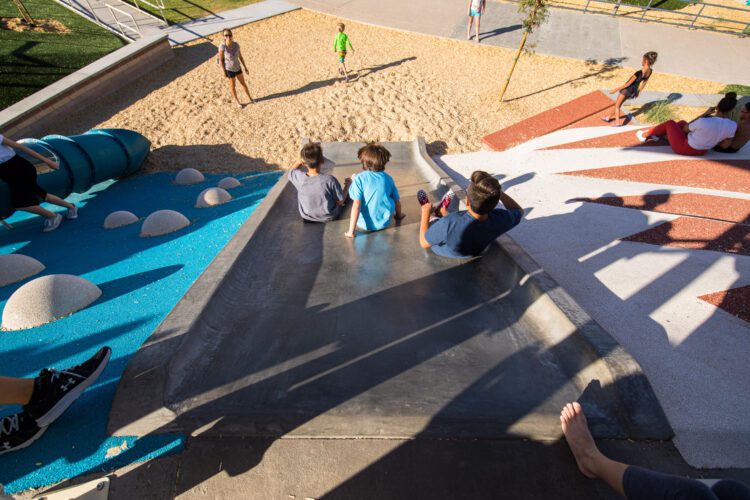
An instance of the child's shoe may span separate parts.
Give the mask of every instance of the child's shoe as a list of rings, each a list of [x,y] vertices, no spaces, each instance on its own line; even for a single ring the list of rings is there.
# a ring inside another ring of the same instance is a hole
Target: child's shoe
[[[430,203],[429,198],[427,194],[424,190],[418,190],[417,195],[417,199],[421,207],[422,206],[429,203]]]
[[[66,213],[65,218],[70,220],[75,219],[77,219],[78,215],[78,211],[77,206],[74,205],[74,206],[66,211]]]
[[[27,447],[40,437],[46,429],[46,427],[40,427],[30,415],[26,411],[6,416],[0,419],[0,455]]]
[[[49,232],[53,231],[58,228],[62,220],[62,216],[59,214],[55,214],[54,218],[45,218],[43,225],[43,232]]]
[[[442,210],[444,207],[447,211],[455,197],[455,195],[452,190],[449,189],[438,204],[436,206],[434,210],[435,216],[440,217],[442,216]]]
[[[35,380],[33,393],[30,402],[23,407],[25,413],[31,416],[40,427],[46,427],[59,417],[99,376],[106,366],[111,355],[111,348],[103,347],[93,357],[81,364],[65,370],[43,369]]]

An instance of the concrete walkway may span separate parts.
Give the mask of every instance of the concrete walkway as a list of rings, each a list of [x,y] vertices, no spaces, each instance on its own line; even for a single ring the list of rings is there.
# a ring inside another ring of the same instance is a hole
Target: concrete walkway
[[[641,23],[619,18],[554,9],[550,9],[549,20],[529,38],[538,53],[618,64],[627,67],[640,67],[641,54],[652,49],[660,53],[656,71],[728,83],[750,84],[750,40],[741,38],[650,23]],[[394,0],[291,0],[296,4],[306,8],[361,22],[444,37],[466,40],[466,2],[453,0],[413,0],[409,2]],[[516,49],[523,33],[516,4],[490,2],[482,19],[481,43]]]
[[[164,21],[136,8],[129,4],[120,0],[58,0],[58,3],[84,17],[117,34],[123,35],[131,40],[138,40],[150,32],[157,31],[165,25]]]
[[[482,152],[444,156],[439,161],[458,183],[465,184],[472,171],[480,168],[501,176],[503,187],[527,210],[526,220],[510,234],[560,285],[642,365],[675,432],[675,444],[687,462],[696,467],[750,467],[750,421],[746,417],[750,411],[749,324],[702,300],[700,296],[750,284],[750,257],[744,254],[643,243],[627,237],[677,219],[678,215],[646,209],[625,208],[582,202],[581,198],[626,197],[661,194],[676,200],[688,194],[721,197],[723,207],[735,200],[750,200],[750,193],[738,186],[724,190],[692,186],[673,176],[668,183],[628,181],[624,178],[595,178],[593,174],[559,175],[566,172],[648,164],[653,172],[677,162],[686,170],[695,161],[712,161],[714,169],[721,167],[727,156],[712,152],[698,160],[676,156],[668,146],[633,147],[594,147],[604,137],[628,132],[634,136],[638,127],[595,126],[559,130],[500,152]],[[732,161],[750,160],[750,145],[731,157]],[[675,242],[690,240],[673,234]]]

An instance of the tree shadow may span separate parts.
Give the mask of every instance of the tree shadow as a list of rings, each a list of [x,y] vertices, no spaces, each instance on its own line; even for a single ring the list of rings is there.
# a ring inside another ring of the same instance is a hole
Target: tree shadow
[[[623,57],[606,59],[601,65],[594,59],[587,60],[585,62],[589,69],[585,74],[579,77],[567,80],[545,88],[509,99],[505,99],[506,102],[513,102],[524,98],[529,97],[567,85],[578,86],[584,80],[596,77],[604,77],[607,79],[615,78],[613,73],[619,69],[619,64],[628,58]]]

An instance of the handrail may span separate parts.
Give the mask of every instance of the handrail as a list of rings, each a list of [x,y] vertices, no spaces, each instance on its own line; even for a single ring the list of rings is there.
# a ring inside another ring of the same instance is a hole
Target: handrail
[[[646,6],[630,3],[625,0],[586,0],[584,7],[559,3],[555,0],[550,0],[550,6],[569,10],[580,11],[587,13],[606,14],[614,16],[618,15],[626,17],[635,13],[629,12],[625,14],[617,12],[624,8],[634,8],[636,13],[642,9],[639,21],[646,21],[685,27],[692,29],[698,29],[735,35],[742,37],[750,36],[750,20],[738,20],[703,14],[706,7],[720,10],[741,12],[750,16],[750,12],[746,9],[696,0],[673,0],[688,5],[695,5],[700,4],[700,8],[697,13],[683,12],[661,8],[653,6],[656,0],[650,0]],[[654,17],[646,18],[647,12],[666,12],[672,15],[682,17],[684,22]],[[613,5],[612,12],[593,10],[589,5],[593,3],[600,3]],[[719,28],[705,24],[698,23],[699,20],[717,21],[725,25],[732,25],[726,29]]]
[[[160,13],[165,25],[168,25],[168,21],[166,19],[164,12],[165,6],[163,0],[154,0],[157,2],[156,4],[152,3],[148,0],[139,0],[143,3],[155,9],[159,10]],[[142,10],[138,4],[138,0],[133,0],[136,8]]]
[[[134,38],[126,34],[123,30],[123,28],[131,32],[135,33],[139,37],[143,36],[136,20],[131,14],[115,7],[108,3],[105,3],[106,6],[110,11],[120,31],[123,36],[129,39],[134,40]],[[121,22],[118,18],[116,12],[130,18],[136,28],[133,28]]]

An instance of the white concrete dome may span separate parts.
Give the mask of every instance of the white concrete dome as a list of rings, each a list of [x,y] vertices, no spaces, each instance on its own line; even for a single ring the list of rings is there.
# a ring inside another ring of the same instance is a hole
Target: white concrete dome
[[[237,179],[233,177],[228,177],[221,179],[217,186],[222,189],[227,190],[235,188],[241,186],[241,182]]]
[[[105,219],[103,226],[106,229],[112,229],[121,227],[129,225],[138,222],[138,217],[131,212],[127,211],[115,211],[108,215]]]
[[[232,200],[232,196],[225,190],[221,188],[215,187],[204,190],[197,197],[195,208],[205,208],[213,206],[220,205]]]
[[[175,184],[180,185],[188,185],[197,184],[203,182],[205,179],[204,175],[199,171],[193,168],[186,168],[179,171],[175,178]]]
[[[144,220],[140,234],[141,237],[149,237],[162,235],[177,231],[190,225],[189,219],[179,212],[172,210],[159,210],[151,214]]]
[[[60,274],[43,276],[33,280],[19,288],[8,300],[2,313],[2,330],[17,330],[26,329],[46,324],[74,313],[86,307],[98,299],[102,293],[96,285],[84,279],[73,275]]]
[[[37,260],[31,257],[19,254],[4,254],[0,256],[0,287],[21,281],[44,270],[45,266]]]

